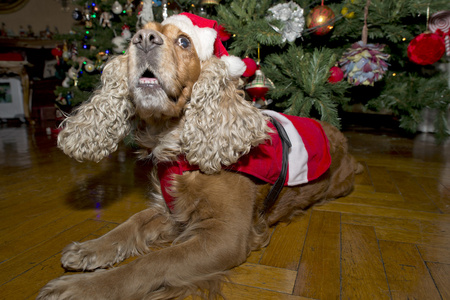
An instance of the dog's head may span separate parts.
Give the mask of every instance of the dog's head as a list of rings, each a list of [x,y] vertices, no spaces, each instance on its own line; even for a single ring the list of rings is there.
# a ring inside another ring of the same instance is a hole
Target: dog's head
[[[201,64],[194,44],[188,35],[175,26],[170,24],[165,26],[155,23],[149,23],[133,36],[128,52],[128,78],[129,90],[132,95],[136,110],[140,117],[144,119],[167,117],[179,117],[191,95],[194,84],[198,79],[201,71]]]
[[[179,124],[179,134],[169,138],[179,138],[179,154],[184,154],[190,163],[199,165],[202,171],[209,173],[217,172],[224,165],[229,165],[248,152],[250,148],[264,141],[267,137],[266,118],[246,101],[236,87],[237,79],[245,71],[245,65],[239,58],[228,55],[217,37],[216,22],[188,14],[181,14],[166,19],[162,24],[150,23],[146,25],[133,36],[126,54],[114,58],[105,66],[102,76],[102,87],[95,92],[89,101],[76,110],[75,114],[64,121],[64,129],[58,137],[58,145],[67,154],[80,161],[85,159],[98,161],[116,149],[119,142],[124,138],[131,128],[129,120],[134,114],[154,128],[165,123]],[[154,129],[145,131],[155,133]]]

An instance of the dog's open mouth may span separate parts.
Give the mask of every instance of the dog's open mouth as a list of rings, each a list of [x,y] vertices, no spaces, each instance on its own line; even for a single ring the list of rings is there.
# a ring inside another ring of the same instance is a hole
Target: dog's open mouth
[[[146,87],[153,88],[160,87],[160,85],[159,81],[156,77],[152,72],[147,70],[144,73],[139,79],[138,86],[141,87]]]

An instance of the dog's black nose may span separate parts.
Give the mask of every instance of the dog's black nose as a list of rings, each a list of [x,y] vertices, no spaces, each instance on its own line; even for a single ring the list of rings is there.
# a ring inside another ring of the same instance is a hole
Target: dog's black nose
[[[161,45],[163,44],[163,40],[159,33],[157,31],[149,29],[144,29],[140,30],[134,35],[132,39],[132,43],[138,48],[142,50],[147,53],[148,52],[157,46]]]

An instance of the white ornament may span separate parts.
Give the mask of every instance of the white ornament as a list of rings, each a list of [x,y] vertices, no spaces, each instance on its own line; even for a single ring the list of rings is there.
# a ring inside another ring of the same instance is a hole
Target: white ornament
[[[274,20],[278,20],[282,22],[284,26],[281,28],[279,28],[274,25],[270,25],[276,32],[280,33],[283,37],[283,42],[287,41],[292,42],[302,35],[305,25],[305,20],[303,14],[303,9],[297,4],[291,1],[292,2],[282,4],[278,4],[269,9],[269,12],[273,14],[267,17],[268,21]]]
[[[126,49],[127,43],[127,42],[125,38],[121,36],[117,36],[111,40],[114,45],[113,50],[116,53],[124,53],[122,52]]]
[[[115,1],[112,6],[112,12],[115,14],[121,14],[123,10],[123,8],[121,4],[117,1]]]
[[[153,5],[153,0],[144,0],[140,3],[142,3],[142,9],[138,17],[138,22],[137,20],[136,28],[140,28],[149,22],[153,22],[154,20],[154,16],[152,7]]]
[[[66,88],[68,88],[71,86],[71,82],[76,80],[77,76],[78,70],[73,67],[72,67],[67,71],[66,76],[62,83],[62,86]]]

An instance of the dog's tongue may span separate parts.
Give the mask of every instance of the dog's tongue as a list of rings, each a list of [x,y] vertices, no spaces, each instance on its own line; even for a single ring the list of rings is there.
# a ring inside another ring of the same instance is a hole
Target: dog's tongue
[[[159,83],[157,79],[155,78],[153,78],[143,77],[139,79],[139,84],[146,85],[158,85]]]

